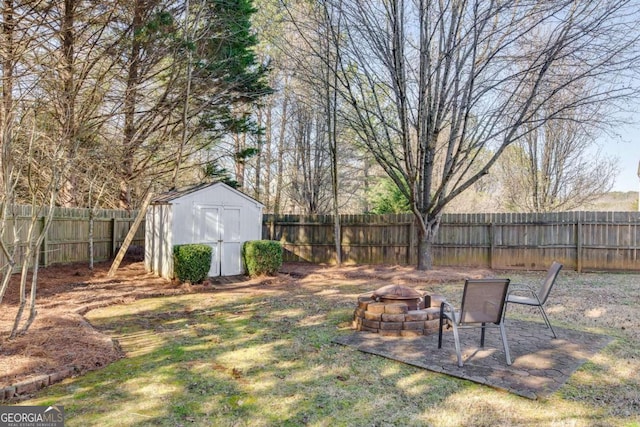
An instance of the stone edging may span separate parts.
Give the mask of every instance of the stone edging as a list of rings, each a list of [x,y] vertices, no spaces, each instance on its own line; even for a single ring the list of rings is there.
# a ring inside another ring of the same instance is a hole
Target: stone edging
[[[43,388],[63,380],[74,375],[77,369],[69,367],[53,373],[40,375],[20,382],[0,389],[0,402],[13,402],[23,400],[29,397],[28,394],[33,393]]]

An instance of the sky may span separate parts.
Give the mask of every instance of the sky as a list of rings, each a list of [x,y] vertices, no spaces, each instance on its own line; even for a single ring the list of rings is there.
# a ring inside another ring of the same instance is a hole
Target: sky
[[[607,139],[600,142],[602,151],[611,156],[618,158],[619,173],[614,184],[612,191],[621,191],[623,192],[640,190],[640,179],[638,176],[638,170],[640,159],[640,124],[638,125],[628,125],[619,129],[620,139]]]

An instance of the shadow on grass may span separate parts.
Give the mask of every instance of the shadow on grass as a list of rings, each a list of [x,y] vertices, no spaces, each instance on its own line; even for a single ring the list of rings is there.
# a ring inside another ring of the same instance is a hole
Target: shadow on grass
[[[247,425],[254,426],[346,425],[484,425],[512,423],[548,425],[566,420],[580,420],[587,426],[590,420],[605,417],[600,406],[578,399],[568,402],[556,397],[550,402],[532,402],[465,381],[419,369],[331,343],[337,334],[349,334],[355,299],[343,297],[344,288],[349,293],[366,291],[347,284],[337,292],[321,295],[318,289],[293,288],[282,293],[267,296],[228,292],[184,295],[141,300],[126,306],[109,307],[92,311],[87,317],[93,325],[119,341],[128,356],[105,368],[51,387],[26,404],[56,404],[65,406],[68,426],[92,425],[109,426]],[[611,373],[605,368],[606,372],[589,374],[588,382]],[[567,390],[580,385],[580,377]]]
[[[331,343],[331,339],[350,323],[353,310],[351,305],[327,307],[332,302],[312,295],[292,294],[286,297],[246,297],[223,303],[212,294],[143,300],[130,305],[100,309],[89,314],[88,319],[97,328],[117,339],[128,356],[102,370],[63,383],[42,392],[40,401],[64,405],[69,425],[179,425],[183,423],[230,425],[300,425],[316,422],[338,424],[347,420],[369,419],[375,413],[382,414],[389,405],[396,405],[407,392],[402,385],[414,369],[349,350]],[[422,391],[431,391],[425,399],[438,401],[446,397],[444,382],[435,380],[429,384],[420,378],[415,380]],[[390,414],[386,422],[398,423],[409,419],[407,414]]]

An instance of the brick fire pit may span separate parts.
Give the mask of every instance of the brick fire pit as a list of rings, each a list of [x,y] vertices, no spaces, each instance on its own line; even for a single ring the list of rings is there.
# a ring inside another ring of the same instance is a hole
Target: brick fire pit
[[[353,327],[359,331],[375,332],[387,336],[413,336],[428,335],[438,332],[440,304],[445,299],[439,295],[432,295],[400,285],[388,285],[369,294],[365,294],[358,297],[358,306],[355,310],[354,315]]]

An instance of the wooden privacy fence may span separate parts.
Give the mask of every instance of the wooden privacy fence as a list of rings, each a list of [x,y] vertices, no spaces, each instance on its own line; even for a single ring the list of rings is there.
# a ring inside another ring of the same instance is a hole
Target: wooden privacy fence
[[[546,270],[553,260],[563,263],[565,268],[580,271],[608,270],[629,271],[640,271],[640,212],[564,212],[560,213],[504,213],[444,214],[433,247],[434,264],[442,266],[468,266],[501,269],[523,269]],[[344,264],[417,264],[417,227],[411,214],[395,215],[341,215],[340,220],[342,228],[341,246]],[[335,243],[332,215],[263,215],[263,238],[282,241],[285,261],[306,261],[314,263],[335,263]]]
[[[44,239],[40,256],[40,265],[45,266],[60,263],[66,263],[88,261],[90,257],[89,250],[91,209],[75,208],[54,208],[52,223]],[[93,252],[95,261],[104,261],[113,257],[125,238],[134,219],[138,211],[110,210],[97,210],[93,216]],[[18,247],[17,259],[19,260],[27,241],[32,210],[30,206],[18,206],[16,210],[16,216],[18,240]],[[6,220],[4,227],[3,238],[11,251],[14,241],[13,228],[13,218]],[[137,232],[132,245],[144,246],[144,229],[142,225]],[[43,231],[46,213],[39,212],[38,221],[38,235]],[[0,252],[0,265],[6,265],[7,260],[4,254]]]

